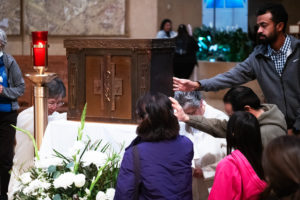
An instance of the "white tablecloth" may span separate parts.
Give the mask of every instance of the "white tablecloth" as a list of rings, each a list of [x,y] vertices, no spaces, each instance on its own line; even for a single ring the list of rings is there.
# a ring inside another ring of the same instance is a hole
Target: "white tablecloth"
[[[92,142],[102,139],[102,144],[109,143],[115,152],[119,152],[123,143],[124,147],[121,153],[123,155],[125,147],[127,147],[136,136],[136,125],[119,124],[103,123],[96,123],[86,122],[85,125],[83,137],[83,140],[87,140],[87,135],[91,138]],[[49,123],[46,129],[42,144],[40,150],[40,156],[49,156],[54,154],[53,148],[64,155],[69,156],[69,150],[72,146],[76,140],[78,127],[80,127],[80,122],[61,120],[57,120]]]

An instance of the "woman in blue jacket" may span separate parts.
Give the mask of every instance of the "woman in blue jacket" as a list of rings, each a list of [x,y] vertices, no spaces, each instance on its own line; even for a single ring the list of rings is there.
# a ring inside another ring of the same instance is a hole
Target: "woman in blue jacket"
[[[10,55],[4,52],[5,47],[7,43],[7,37],[5,32],[0,28],[0,200],[6,200],[8,199],[7,195],[8,185],[10,177],[10,171],[13,165],[14,149],[15,136],[16,130],[10,125],[16,125],[17,115],[17,111],[19,108],[18,102],[18,98],[23,95],[25,89],[25,85],[20,68],[14,58]]]
[[[179,135],[179,125],[177,119],[174,115],[170,100],[164,95],[159,93],[157,94],[147,94],[139,99],[136,110],[139,120],[139,125],[137,128],[137,137],[126,150],[123,158],[117,182],[115,200],[148,199],[163,199],[174,200],[172,199],[188,200],[192,200],[192,172],[191,163],[193,156],[193,144],[188,138]]]

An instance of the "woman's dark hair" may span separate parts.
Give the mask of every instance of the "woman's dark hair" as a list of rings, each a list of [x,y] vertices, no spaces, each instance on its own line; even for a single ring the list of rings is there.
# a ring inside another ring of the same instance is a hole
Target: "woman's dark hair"
[[[152,94],[148,93],[140,98],[137,103],[136,113],[141,122],[137,128],[137,132],[138,136],[140,136],[142,140],[147,141],[154,141],[169,140],[173,139],[177,137],[179,133],[179,126],[178,121],[176,117],[173,113],[173,110],[170,99],[165,95],[160,93]]]
[[[266,12],[270,12],[272,15],[272,21],[276,24],[283,22],[284,24],[283,32],[285,32],[286,27],[288,19],[288,15],[283,5],[276,3],[266,3],[266,4],[258,9],[256,13],[256,16],[258,16],[268,13]]]
[[[189,37],[189,36],[186,25],[182,24],[181,23],[178,27],[177,33],[178,31],[177,37],[182,37],[180,38],[184,37],[187,38],[185,37]]]
[[[178,27],[178,33],[176,37],[175,38],[175,46],[176,44],[175,53],[182,55],[188,53],[188,49],[189,37],[190,37],[187,30],[186,26],[184,24],[180,24]]]
[[[66,89],[63,82],[60,78],[57,77],[48,83],[46,83],[46,85],[48,89],[48,97],[51,98],[57,98],[59,97],[64,98],[66,95]]]
[[[265,172],[267,183],[268,181],[268,186],[262,195],[262,199],[266,199],[267,197],[282,198],[289,200],[300,200],[300,138],[296,136],[282,136],[277,138],[276,138],[269,143],[266,148],[263,155],[263,168]]]
[[[244,86],[234,86],[236,87],[232,87],[224,96],[223,101],[225,103],[230,103],[232,106],[233,111],[243,111],[245,110],[245,106],[247,105],[256,110],[261,108],[262,106],[260,100],[256,94],[254,93],[252,89]]]
[[[231,153],[233,149],[238,149],[247,159],[255,171],[258,176],[263,180],[264,176],[262,165],[262,156],[263,148],[261,138],[260,127],[258,122],[255,116],[248,112],[242,111],[237,111],[231,116],[228,122],[226,138],[227,142],[227,154]]]
[[[169,19],[165,19],[161,22],[160,29],[161,30],[163,30],[166,23],[168,23],[172,24],[172,21]]]

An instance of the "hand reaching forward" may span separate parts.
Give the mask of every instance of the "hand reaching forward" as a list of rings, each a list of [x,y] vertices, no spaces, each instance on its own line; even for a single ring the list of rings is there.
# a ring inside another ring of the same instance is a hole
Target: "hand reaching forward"
[[[200,85],[200,83],[195,81],[193,81],[186,79],[181,79],[174,77],[173,78],[173,90],[176,91],[184,91],[188,92],[189,91],[193,91],[199,89]]]
[[[176,99],[175,99],[171,97],[169,97],[170,101],[172,102],[172,106],[174,110],[174,115],[179,119],[177,120],[185,122],[189,120],[189,116],[185,113],[183,109]]]

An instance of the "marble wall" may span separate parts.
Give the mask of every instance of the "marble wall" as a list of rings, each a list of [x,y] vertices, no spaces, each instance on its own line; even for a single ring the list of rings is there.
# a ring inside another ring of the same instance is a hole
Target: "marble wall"
[[[19,35],[21,32],[21,7],[20,0],[0,0],[0,28],[4,30],[7,34],[14,35]]]
[[[62,35],[85,36],[101,36],[125,35],[125,0],[63,0],[46,0],[42,1],[38,0],[24,0],[25,28],[28,35],[33,31],[42,30],[47,30],[50,35]]]

